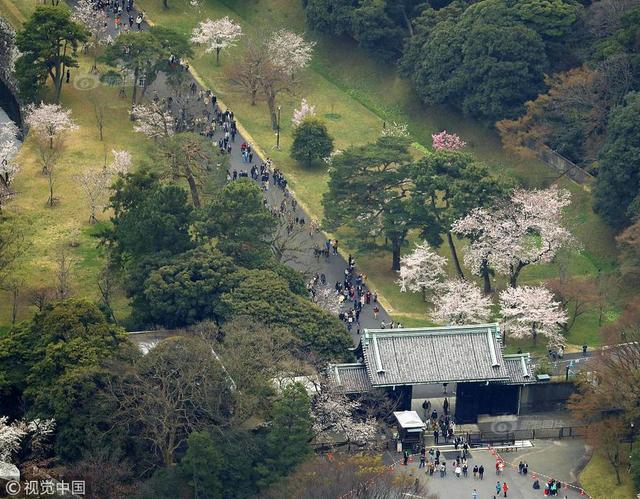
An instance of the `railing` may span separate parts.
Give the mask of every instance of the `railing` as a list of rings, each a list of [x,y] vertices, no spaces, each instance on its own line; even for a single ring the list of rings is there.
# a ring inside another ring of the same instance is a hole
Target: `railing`
[[[489,432],[467,433],[467,440],[472,446],[475,443],[486,445],[504,444],[506,442],[513,442],[517,440],[556,439],[583,437],[586,435],[586,426],[561,426],[559,427],[538,428],[524,429],[515,429],[508,432]]]

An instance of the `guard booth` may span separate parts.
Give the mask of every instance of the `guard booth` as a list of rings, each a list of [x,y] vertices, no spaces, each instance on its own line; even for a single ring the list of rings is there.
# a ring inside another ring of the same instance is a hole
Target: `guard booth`
[[[421,443],[422,439],[422,434],[426,426],[416,411],[400,411],[392,413],[397,421],[397,425],[399,440],[402,444],[403,448],[410,448],[417,443]]]

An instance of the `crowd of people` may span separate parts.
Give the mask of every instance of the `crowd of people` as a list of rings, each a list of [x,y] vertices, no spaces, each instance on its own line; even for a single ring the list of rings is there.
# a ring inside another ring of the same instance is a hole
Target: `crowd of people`
[[[212,142],[220,153],[234,157],[226,173],[226,181],[231,182],[245,177],[259,183],[265,195],[264,204],[286,229],[285,234],[290,235],[301,229],[307,230],[310,238],[315,238],[320,227],[317,222],[307,220],[303,213],[298,210],[297,202],[290,192],[287,179],[282,171],[274,167],[270,158],[262,161],[251,143],[241,138],[234,113],[231,109],[222,110],[216,96],[211,90],[203,89],[192,79],[178,79],[182,84],[172,86],[168,78],[164,85],[156,86],[152,100],[173,116],[175,132],[191,131],[199,134]],[[368,308],[376,321],[381,312],[377,294],[366,287],[367,275],[356,271],[354,258],[350,255],[344,273],[335,283],[335,294],[340,303],[339,318],[350,332],[355,330],[359,335],[363,327],[361,317],[363,310]],[[134,23],[143,22],[143,14],[134,9],[134,0],[95,0],[94,5],[113,19],[116,36],[122,25],[130,24],[133,16]],[[309,243],[317,262],[322,256],[328,266],[332,257],[339,257],[338,239],[329,239],[322,243]],[[186,73],[189,69],[189,63],[171,55],[169,62],[170,66]],[[318,273],[309,290],[312,297],[319,285],[326,286],[328,279],[324,273]],[[383,320],[378,324],[381,329],[403,327],[398,323]],[[280,194],[271,193],[271,188],[276,189]],[[123,22],[125,18],[130,22]]]

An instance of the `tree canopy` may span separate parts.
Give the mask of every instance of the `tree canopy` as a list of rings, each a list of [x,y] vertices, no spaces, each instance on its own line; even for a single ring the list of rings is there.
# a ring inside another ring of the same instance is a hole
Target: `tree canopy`
[[[90,34],[85,27],[72,20],[69,9],[51,6],[38,6],[16,37],[16,45],[21,54],[16,63],[16,74],[19,81],[22,95],[26,100],[35,100],[42,86],[50,76],[54,87],[54,102],[59,103],[65,71],[68,68],[78,67],[77,56],[77,48],[89,39]]]

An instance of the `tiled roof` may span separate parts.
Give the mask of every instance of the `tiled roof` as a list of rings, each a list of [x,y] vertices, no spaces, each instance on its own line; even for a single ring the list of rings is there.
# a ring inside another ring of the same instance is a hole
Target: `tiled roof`
[[[348,364],[334,364],[329,366],[329,378],[336,388],[345,393],[361,393],[369,391],[373,388],[367,374],[366,366],[361,363],[352,363]]]
[[[503,356],[509,375],[509,383],[516,384],[533,383],[537,381],[531,370],[529,353],[520,354],[506,355]]]
[[[431,328],[365,330],[363,341],[363,352],[369,378],[373,386],[478,381],[494,381],[509,382],[509,374],[502,357],[499,339],[500,332],[497,324],[484,324],[471,326],[454,326]]]

